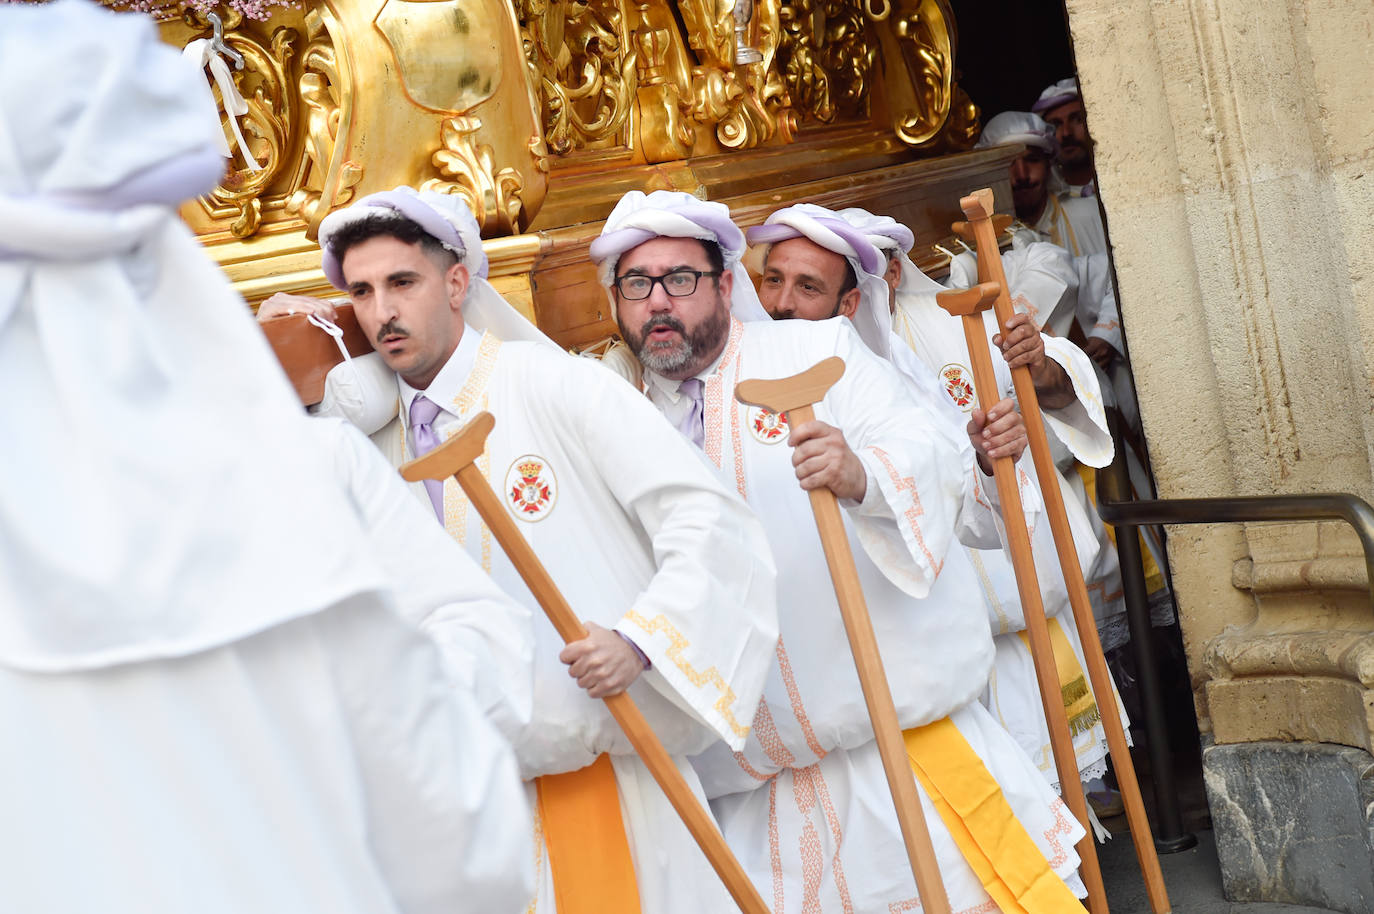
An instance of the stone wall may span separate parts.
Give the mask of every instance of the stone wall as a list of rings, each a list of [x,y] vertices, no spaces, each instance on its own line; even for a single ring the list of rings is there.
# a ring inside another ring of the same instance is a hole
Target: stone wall
[[[1121,306],[1161,497],[1348,491],[1371,499],[1374,440],[1374,91],[1365,44],[1374,37],[1374,8],[1366,4],[1232,0],[1068,0],[1067,4],[1120,284]],[[1171,557],[1186,638],[1204,717],[1208,653],[1223,632],[1263,635],[1323,630],[1370,630],[1371,613],[1356,539],[1341,523],[1173,528]]]
[[[1066,0],[1118,276],[1121,308],[1161,498],[1343,491],[1374,501],[1374,73],[1367,54],[1374,37],[1374,4],[1318,0]],[[1357,540],[1342,522],[1171,528],[1170,559],[1200,718],[1219,744],[1250,744],[1245,766],[1221,766],[1225,754],[1208,753],[1208,786],[1225,787],[1225,816],[1212,803],[1220,847],[1243,840],[1238,823],[1263,820],[1265,789],[1245,772],[1278,771],[1308,759],[1264,740],[1357,747],[1368,761],[1374,674],[1374,619]],[[1229,895],[1279,900],[1273,879],[1237,864],[1224,874]],[[1285,809],[1297,829],[1318,839],[1324,824],[1313,810]],[[1304,857],[1285,873],[1297,890],[1323,881]],[[1347,791],[1352,820],[1364,822],[1359,791]],[[1367,846],[1359,846],[1352,865],[1370,870]]]

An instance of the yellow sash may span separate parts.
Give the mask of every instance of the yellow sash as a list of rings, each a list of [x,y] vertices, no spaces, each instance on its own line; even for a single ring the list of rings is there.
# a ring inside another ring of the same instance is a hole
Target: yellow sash
[[[985,765],[952,722],[947,717],[928,725],[903,731],[910,767],[927,793],[962,854],[994,902],[1004,914],[1061,914],[1087,911],[1057,875],[1016,816]]]
[[[1057,618],[1049,618],[1048,627],[1055,664],[1058,673],[1061,695],[1071,735],[1086,732],[1101,721],[1101,714],[1088,685],[1085,674]],[[1030,643],[1027,632],[1018,633],[1029,651]]]
[[[641,914],[637,882],[624,827],[614,771],[608,755],[602,754],[593,764],[574,772],[536,778],[539,813],[547,848],[558,914]]]

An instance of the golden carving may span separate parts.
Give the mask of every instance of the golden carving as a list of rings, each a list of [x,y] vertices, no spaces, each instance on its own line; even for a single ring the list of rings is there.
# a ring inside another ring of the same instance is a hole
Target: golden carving
[[[226,42],[245,57],[245,68],[240,71],[231,71],[237,88],[247,104],[248,112],[239,122],[250,152],[260,167],[257,171],[250,169],[236,150],[223,182],[203,201],[213,218],[232,220],[230,229],[234,236],[244,238],[255,235],[262,222],[262,203],[259,197],[295,163],[287,157],[295,123],[295,95],[288,91],[289,83],[287,69],[294,54],[298,33],[295,29],[282,26],[273,29],[267,43],[241,28],[243,16],[231,10],[224,18]],[[186,22],[196,28],[208,28],[200,14],[189,10],[185,14]],[[215,93],[223,112],[223,102],[216,87]]]
[[[743,149],[756,147],[779,134],[783,142],[791,142],[794,124],[785,86],[773,63],[781,36],[778,0],[748,0],[746,7],[724,0],[697,0],[680,4],[689,43],[697,52],[702,64],[693,68],[691,78],[692,116],[698,123],[714,126],[717,141],[726,148]],[[736,11],[748,9],[748,19],[736,18]]]
[[[516,0],[527,64],[539,90],[547,147],[553,154],[563,156],[578,150],[631,145],[624,132],[636,95],[636,53],[630,45],[625,12],[616,0]]]
[[[353,189],[363,177],[363,165],[343,159],[338,137],[351,121],[353,100],[347,68],[341,68],[330,33],[338,25],[320,7],[307,12],[306,24],[309,43],[302,57],[303,71],[298,83],[300,97],[305,109],[305,144],[300,185],[286,200],[286,212],[299,215],[306,223],[308,237],[314,238],[320,221],[333,208],[347,203],[353,197]]]
[[[376,26],[390,45],[406,95],[419,106],[434,110],[456,113],[467,111],[491,97],[500,75],[498,39],[499,31],[492,4],[484,0],[387,0],[375,20]]]
[[[442,177],[426,180],[420,189],[456,194],[464,198],[485,235],[508,234],[519,230],[523,205],[520,196],[524,181],[518,170],[509,166],[496,168],[492,146],[473,142],[473,138],[483,125],[475,116],[459,116],[445,120],[441,132],[441,146],[432,156],[432,162]]]
[[[939,142],[951,110],[955,90],[953,57],[954,51],[953,16],[944,0],[905,0],[895,16],[880,31],[887,62],[887,73],[890,81],[895,81],[892,102],[894,131],[903,142],[915,147]],[[972,123],[976,128],[976,107]]]
[[[681,84],[674,72],[668,54],[671,44],[671,31],[667,28],[655,28],[646,22],[635,33],[638,67],[637,112],[639,143],[646,161],[653,163],[685,158],[691,151],[695,138],[695,132],[687,116],[691,106],[689,100],[684,98]],[[642,17],[647,18],[647,4],[640,8]]]
[[[783,64],[783,75],[794,103],[805,114],[823,123],[830,123],[838,117],[866,117],[868,112],[876,45],[868,36],[866,14],[859,0],[792,0],[781,7],[782,40],[778,55]]]

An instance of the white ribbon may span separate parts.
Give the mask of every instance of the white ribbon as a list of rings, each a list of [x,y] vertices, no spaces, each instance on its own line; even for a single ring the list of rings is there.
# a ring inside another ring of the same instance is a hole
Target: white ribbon
[[[218,85],[226,114],[238,148],[250,170],[256,172],[262,168],[250,152],[239,125],[238,118],[248,113],[249,109],[246,102],[238,91],[228,65],[223,58],[214,48],[210,39],[196,39],[186,45],[182,55],[203,70],[208,65],[214,83]],[[232,158],[231,150],[221,134],[220,138],[221,152],[226,158]]]
[[[352,357],[343,341],[344,331],[339,326],[329,319],[310,312],[307,316],[308,322],[327,333],[333,340],[352,373],[355,380],[361,388],[362,382]]]

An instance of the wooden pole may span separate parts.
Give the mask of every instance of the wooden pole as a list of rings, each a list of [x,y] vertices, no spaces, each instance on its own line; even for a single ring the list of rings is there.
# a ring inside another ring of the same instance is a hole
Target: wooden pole
[[[835,495],[827,487],[809,491],[810,501],[890,790],[923,910],[931,914],[949,914],[950,908],[919,799],[890,689]],[[815,418],[813,406],[844,373],[844,361],[832,356],[800,374],[777,380],[748,380],[737,383],[735,396],[741,402],[788,414],[793,429]]]
[[[583,639],[589,634],[474,462],[482,453],[495,421],[490,413],[481,412],[443,444],[427,454],[400,467],[401,476],[410,482],[454,476],[486,523],[566,644]],[[726,843],[715,822],[692,793],[683,776],[629,694],[624,692],[603,698],[609,710],[744,914],[768,914],[768,908]]]
[[[1063,798],[1087,832],[1078,845],[1081,875],[1088,892],[1089,909],[1095,914],[1105,914],[1108,910],[1090,823],[1052,647],[1013,460],[1004,456],[993,461],[994,477],[1001,505],[1006,533],[1042,703]],[[993,283],[983,283],[971,289],[936,294],[941,308],[961,317],[981,408],[987,410],[997,402],[997,387],[981,312],[989,307],[999,291]]]
[[[1011,371],[1016,395],[1025,420],[1031,453],[1041,486],[1057,552],[1068,591],[1074,621],[1082,644],[1089,677],[1102,719],[1113,765],[1121,791],[1129,826],[1153,914],[1170,914],[1171,908],[1116,701],[1116,697],[1101,645],[1057,478],[1029,368],[1020,365]],[[999,290],[994,305],[1000,327],[1004,328],[1014,312],[991,219],[994,195],[988,188],[961,199],[961,207],[973,227],[978,253],[979,277],[996,284]]]

